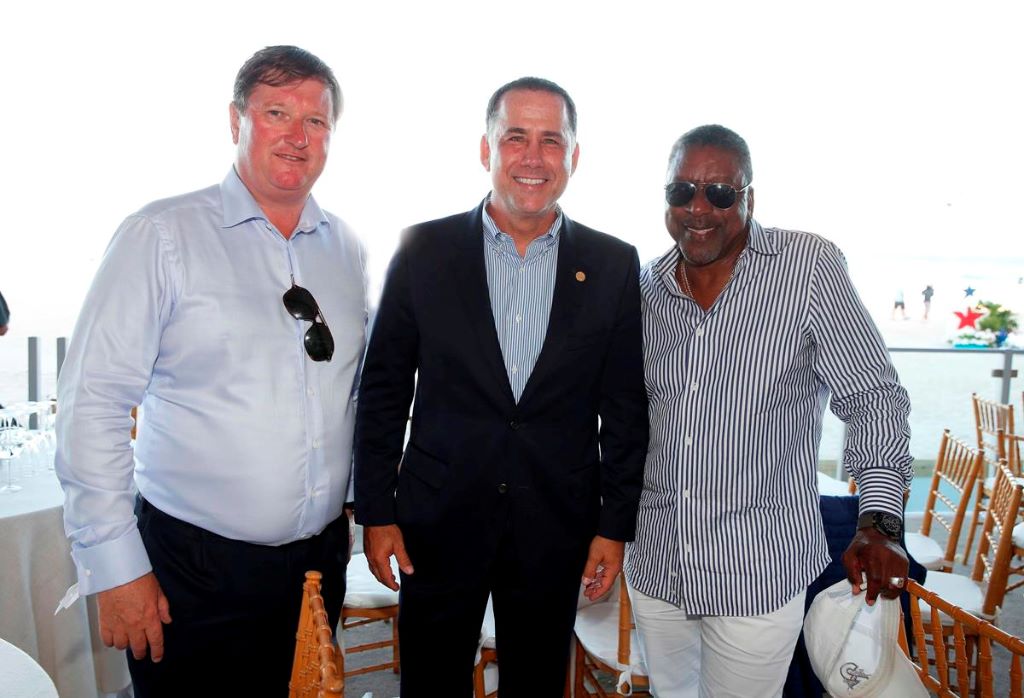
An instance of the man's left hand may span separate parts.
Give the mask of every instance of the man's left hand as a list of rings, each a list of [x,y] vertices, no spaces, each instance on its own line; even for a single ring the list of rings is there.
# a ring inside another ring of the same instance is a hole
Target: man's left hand
[[[879,593],[885,598],[897,598],[902,591],[908,574],[909,566],[907,555],[900,545],[872,528],[859,529],[843,555],[842,560],[855,595],[863,591],[863,573],[867,574],[867,605],[873,605]]]
[[[588,600],[593,601],[607,593],[611,588],[616,578],[621,571],[624,557],[624,542],[617,541],[600,536],[595,536],[590,545],[588,557],[583,572],[582,583],[585,588],[584,595]]]

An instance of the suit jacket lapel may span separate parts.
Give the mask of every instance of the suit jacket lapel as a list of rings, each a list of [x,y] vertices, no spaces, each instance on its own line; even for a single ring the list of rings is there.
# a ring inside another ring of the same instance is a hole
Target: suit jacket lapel
[[[479,355],[488,367],[507,400],[514,403],[514,398],[508,378],[495,326],[489,295],[484,254],[482,219],[482,206],[486,204],[486,198],[481,205],[467,214],[468,226],[460,232],[457,256],[454,266],[460,295],[470,325],[479,345]]]
[[[556,277],[547,329],[541,352],[520,399],[520,406],[526,402],[557,364],[557,360],[564,350],[572,325],[583,299],[587,273],[585,257],[577,242],[573,222],[563,214],[562,229],[559,234],[558,259],[556,265]]]

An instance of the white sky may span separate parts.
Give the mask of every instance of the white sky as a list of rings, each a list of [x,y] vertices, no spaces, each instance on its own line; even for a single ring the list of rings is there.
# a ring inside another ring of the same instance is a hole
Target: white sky
[[[1024,157],[1021,98],[1024,10],[1014,2],[706,2],[380,2],[187,2],[7,3],[0,13],[0,57],[4,65],[0,183],[5,219],[0,236],[0,287],[13,308],[12,336],[68,334],[104,248],[121,219],[147,202],[219,182],[233,161],[227,107],[236,70],[256,49],[269,44],[293,43],[313,51],[334,68],[345,94],[345,110],[334,137],[329,164],[314,192],[320,204],[348,220],[367,243],[375,287],[404,225],[470,208],[488,191],[489,179],[477,160],[486,99],[499,84],[529,73],[553,79],[569,90],[579,106],[580,165],[562,201],[569,216],[631,241],[646,261],[670,245],[662,223],[661,189],[667,152],[677,135],[701,123],[720,122],[743,134],[752,148],[758,219],[766,224],[816,231],[841,244],[868,305],[887,314],[894,288],[905,287],[909,308],[925,282],[952,290],[965,279],[1024,274],[1024,243],[1020,243],[1017,175]],[[952,278],[931,278],[941,268]]]

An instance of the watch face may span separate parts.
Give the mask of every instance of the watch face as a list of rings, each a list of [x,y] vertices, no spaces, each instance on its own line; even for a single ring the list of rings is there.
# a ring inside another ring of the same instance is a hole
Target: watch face
[[[875,514],[874,525],[879,531],[893,539],[900,539],[902,532],[902,522],[898,517],[888,514]]]

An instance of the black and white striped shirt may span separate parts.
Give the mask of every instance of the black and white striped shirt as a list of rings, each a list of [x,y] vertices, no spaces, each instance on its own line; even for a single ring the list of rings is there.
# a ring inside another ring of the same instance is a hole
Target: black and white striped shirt
[[[486,272],[491,305],[496,329],[510,384],[516,401],[520,398],[540,354],[547,331],[555,283],[559,234],[563,218],[561,210],[547,232],[530,243],[524,256],[520,257],[513,239],[499,229],[484,206],[482,215]]]
[[[676,247],[641,270],[646,378],[649,400],[650,438],[635,542],[629,548],[626,569],[631,586],[695,615],[758,615],[776,610],[814,580],[829,560],[819,511],[816,470],[823,412],[831,392],[831,410],[848,425],[843,462],[859,483],[862,510],[883,510],[903,516],[903,492],[912,478],[908,423],[909,403],[878,332],[851,283],[842,254],[834,244],[809,233],[764,228],[752,221],[748,244],[739,257],[733,277],[707,313],[680,290],[674,274],[680,255]]]

